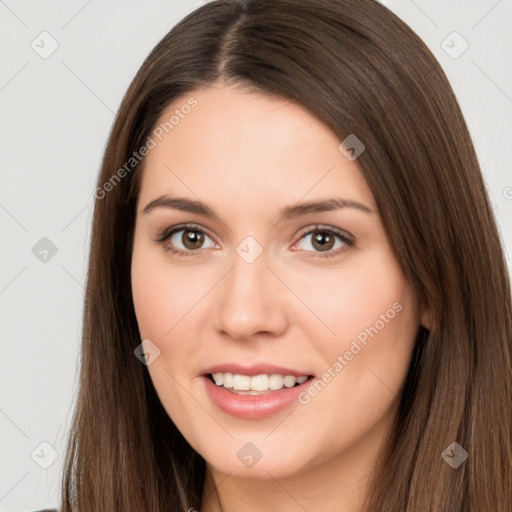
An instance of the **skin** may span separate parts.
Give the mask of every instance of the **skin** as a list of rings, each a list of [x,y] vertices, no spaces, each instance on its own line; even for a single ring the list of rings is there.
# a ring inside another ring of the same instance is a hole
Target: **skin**
[[[391,249],[376,203],[356,161],[350,161],[337,149],[341,141],[305,109],[283,99],[252,93],[222,83],[179,97],[162,115],[162,123],[192,96],[199,102],[146,156],[138,201],[131,273],[133,298],[141,339],[150,339],[161,353],[147,368],[164,408],[191,445],[208,463],[202,512],[221,510],[216,504],[214,482],[224,510],[336,511],[353,512],[360,510],[368,478],[390,429],[420,323],[428,327],[428,311],[419,305]],[[201,374],[208,366],[228,361],[247,362],[262,361],[302,370],[319,378],[350,348],[352,342],[366,327],[373,326],[396,302],[402,307],[354,357],[305,405],[297,403],[269,417],[253,420],[238,418],[219,410],[207,396]],[[332,197],[348,199],[367,205],[371,213],[348,207],[277,222],[277,213],[283,206]],[[162,195],[206,201],[222,220],[168,208],[157,208],[143,214],[144,205]],[[184,244],[183,230],[164,243],[195,254],[190,257],[174,255],[154,240],[161,232],[182,223],[195,223],[204,234],[204,243],[198,250]],[[353,247],[336,238],[333,257],[325,257],[310,233],[317,223],[349,232],[356,240]],[[249,234],[264,250],[250,265],[235,250]],[[249,441],[263,453],[261,459],[249,469],[237,457],[238,450]]]

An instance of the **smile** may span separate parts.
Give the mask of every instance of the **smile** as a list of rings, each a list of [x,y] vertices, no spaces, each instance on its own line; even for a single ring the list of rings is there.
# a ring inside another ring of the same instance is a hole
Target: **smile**
[[[280,390],[284,387],[289,388],[302,384],[308,380],[308,375],[301,376],[274,374],[263,374],[251,376],[241,374],[225,373],[217,372],[219,373],[209,374],[210,379],[218,386],[222,387],[231,392],[242,395],[257,395],[266,393],[270,391],[276,391]]]
[[[207,395],[212,404],[221,411],[230,415],[243,419],[255,420],[267,417],[299,404],[298,397],[310,384],[314,378],[312,375],[296,375],[273,373],[262,373],[247,375],[242,373],[222,372],[208,372],[201,376],[205,386]]]

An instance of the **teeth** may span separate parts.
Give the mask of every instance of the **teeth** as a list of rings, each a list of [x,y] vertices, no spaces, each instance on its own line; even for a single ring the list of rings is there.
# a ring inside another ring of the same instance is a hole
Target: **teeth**
[[[215,373],[211,375],[216,385],[236,391],[247,391],[252,395],[251,391],[262,392],[272,390],[279,390],[284,387],[289,388],[293,387],[296,383],[301,384],[307,380],[309,376],[301,376],[297,377],[290,375],[285,376],[278,374],[267,375],[263,374],[254,376],[250,376],[238,374],[226,373]]]
[[[232,386],[234,390],[236,390],[247,391],[251,389],[251,377],[243,375],[235,374],[233,376],[233,384]]]
[[[250,389],[254,391],[265,391],[269,389],[269,379],[268,375],[258,375],[250,378]]]
[[[220,386],[223,385],[223,381],[227,382],[226,383],[226,385],[231,377],[230,387],[232,387],[232,374],[213,373],[212,375],[216,385]]]
[[[221,374],[223,373],[219,373],[215,374],[220,378],[220,383],[221,384],[217,383],[219,385],[223,385],[227,388],[232,388],[233,386],[233,374],[229,373]]]
[[[294,386],[296,382],[296,380],[295,376],[285,376],[283,380],[284,385],[289,388]]]
[[[284,384],[284,377],[278,374],[274,374],[269,376],[269,388],[272,390],[278,390],[282,388]]]

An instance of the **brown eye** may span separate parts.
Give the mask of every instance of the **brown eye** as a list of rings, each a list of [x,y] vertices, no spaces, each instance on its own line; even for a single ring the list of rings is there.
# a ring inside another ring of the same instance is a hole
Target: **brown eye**
[[[298,246],[307,256],[335,256],[344,251],[350,247],[354,246],[354,240],[352,236],[336,228],[329,228],[321,226],[316,226],[315,228],[307,232],[301,236]]]
[[[312,244],[317,250],[322,251],[327,251],[333,248],[335,241],[335,237],[331,234],[325,231],[320,230],[313,232],[312,240]]]
[[[180,255],[192,255],[204,248],[212,248],[215,244],[209,236],[200,229],[193,227],[182,226],[174,229],[166,234],[162,235],[159,239],[160,243],[164,244],[164,248]]]
[[[204,241],[204,236],[201,232],[193,230],[182,230],[183,234],[181,240],[183,244],[186,248],[191,250],[200,249]]]

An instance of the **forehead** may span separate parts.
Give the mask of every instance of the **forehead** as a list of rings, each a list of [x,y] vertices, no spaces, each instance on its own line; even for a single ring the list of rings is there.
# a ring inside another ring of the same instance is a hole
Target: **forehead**
[[[152,134],[155,145],[146,157],[141,184],[140,197],[142,201],[149,200],[156,195],[166,194],[204,197],[248,209],[260,204],[292,203],[302,198],[311,199],[331,195],[336,191],[339,195],[366,202],[371,208],[375,208],[374,200],[356,161],[349,161],[339,150],[340,139],[303,107],[283,99],[226,86],[217,86],[195,90],[177,99],[165,109]]]

